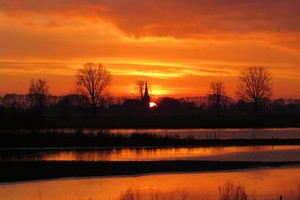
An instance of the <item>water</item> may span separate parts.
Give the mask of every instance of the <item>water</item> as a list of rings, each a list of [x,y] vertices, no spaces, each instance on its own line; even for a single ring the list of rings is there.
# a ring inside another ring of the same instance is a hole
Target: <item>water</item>
[[[184,193],[188,194],[187,200],[218,200],[218,186],[229,180],[244,185],[251,199],[262,200],[278,200],[281,194],[284,200],[297,200],[300,195],[300,166],[295,167],[266,168],[238,171],[208,172],[173,174],[161,174],[134,176],[90,178],[77,178],[15,183],[0,184],[0,199],[9,200],[62,200],[119,200],[121,195],[129,188],[140,194],[148,200],[151,195],[160,195],[168,198],[177,197]],[[257,146],[235,147],[175,148],[109,148],[59,149],[52,148],[46,149],[0,149],[0,161],[10,160],[19,161],[31,160],[62,161],[72,160],[81,161],[131,161],[166,160],[208,160],[231,161],[300,161],[300,145],[291,145],[287,146]],[[170,130],[160,129],[144,130],[114,129],[109,131],[114,134],[121,134],[144,133],[173,136],[181,138],[192,137],[196,139],[206,139],[215,138],[224,139],[241,138],[245,139],[254,138],[300,138],[300,129],[296,128],[289,129],[175,129]],[[82,132],[86,134],[103,132],[103,130],[83,129]],[[63,129],[58,131],[72,134],[78,130],[72,129]]]
[[[8,150],[0,150],[0,161],[149,161],[172,160],[205,160],[228,161],[286,161],[300,161],[300,146],[292,145],[288,146],[251,146],[229,147],[209,147],[187,148],[129,148],[105,149],[101,148],[83,149],[30,149]]]
[[[281,194],[284,200],[297,200],[300,190],[300,166],[292,168],[280,168],[256,169],[240,171],[193,173],[173,174],[160,174],[136,176],[115,177],[71,179],[63,179],[31,182],[2,184],[0,186],[0,196],[1,200],[57,200],[119,200],[122,193],[130,188],[139,193],[143,198],[148,200],[151,194],[166,196],[170,199],[184,193],[188,194],[187,200],[215,200],[219,198],[218,186],[229,180],[241,184],[245,187],[250,199],[263,200],[278,200]]]
[[[106,132],[116,134],[129,135],[133,133],[144,133],[153,134],[161,136],[167,136],[183,138],[192,137],[196,139],[212,139],[216,138],[221,139],[253,139],[254,137],[258,139],[267,139],[278,138],[282,139],[295,138],[300,138],[300,128],[277,128],[255,129],[251,128],[251,129],[226,128],[210,129],[204,128],[198,129],[189,128],[187,129],[54,129],[56,130],[48,129],[43,129],[42,132],[55,131],[65,133],[70,133],[81,132],[86,134],[101,133]]]
[[[109,131],[112,133],[124,134],[137,133],[145,133],[161,135],[174,136],[182,138],[192,137],[196,139],[212,139],[216,138],[221,139],[253,139],[254,137],[258,139],[265,139],[280,138],[284,139],[293,138],[300,138],[300,128],[280,128],[258,129],[238,129],[234,128],[232,129],[113,129]]]

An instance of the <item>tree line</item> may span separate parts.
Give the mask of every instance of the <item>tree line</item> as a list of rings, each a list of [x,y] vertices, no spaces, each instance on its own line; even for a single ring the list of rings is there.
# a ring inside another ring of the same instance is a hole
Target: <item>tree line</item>
[[[2,117],[12,117],[20,115],[29,115],[40,118],[45,115],[59,116],[86,115],[93,115],[91,116],[101,115],[146,114],[135,110],[131,110],[125,107],[124,103],[128,97],[114,97],[110,96],[107,90],[112,80],[112,76],[109,70],[103,64],[85,63],[82,68],[78,70],[75,76],[76,82],[76,92],[63,96],[55,96],[51,95],[47,81],[43,79],[34,80],[30,80],[29,85],[28,94],[24,95],[12,94],[6,94],[0,98],[0,113]],[[266,113],[271,114],[300,114],[300,100],[286,99],[280,99],[270,100],[273,92],[271,74],[263,67],[258,67],[254,66],[243,69],[238,77],[238,84],[237,91],[238,101],[226,95],[226,91],[225,84],[220,80],[210,81],[210,90],[207,96],[201,97],[189,97],[176,99],[168,97],[163,97],[156,100],[158,107],[155,109],[149,109],[148,114],[169,115],[211,115],[248,114],[257,115]],[[138,95],[137,99],[141,100],[144,94],[146,81],[137,80],[135,86]]]

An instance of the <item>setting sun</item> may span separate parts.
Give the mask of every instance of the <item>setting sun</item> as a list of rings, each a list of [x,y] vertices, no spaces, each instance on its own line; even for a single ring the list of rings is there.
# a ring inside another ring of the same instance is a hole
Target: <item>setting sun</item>
[[[149,105],[150,108],[153,108],[157,107],[157,104],[154,102],[150,102]]]

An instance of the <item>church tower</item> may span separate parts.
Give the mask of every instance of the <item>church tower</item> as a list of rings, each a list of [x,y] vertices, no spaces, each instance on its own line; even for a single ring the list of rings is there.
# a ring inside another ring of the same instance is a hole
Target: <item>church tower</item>
[[[146,82],[144,95],[142,99],[142,102],[148,109],[150,101],[150,97],[148,93],[148,89],[147,82]]]

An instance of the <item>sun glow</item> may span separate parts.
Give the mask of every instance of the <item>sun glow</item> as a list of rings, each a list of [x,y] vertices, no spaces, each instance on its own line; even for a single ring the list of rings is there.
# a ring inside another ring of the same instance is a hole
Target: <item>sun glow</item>
[[[150,102],[149,105],[150,108],[156,108],[157,106],[158,105],[154,102]]]
[[[147,7],[144,1],[131,0],[114,3],[110,1],[79,1],[70,5],[67,1],[62,1],[57,5],[50,0],[43,1],[43,5],[37,7],[34,0],[17,1],[0,0],[0,86],[0,96],[9,93],[27,93],[29,80],[41,78],[47,80],[52,95],[62,95],[75,92],[74,78],[78,70],[87,62],[102,63],[109,69],[113,77],[110,92],[113,96],[128,96],[132,94],[136,95],[132,85],[137,80],[147,80],[155,91],[149,93],[155,97],[168,96],[178,97],[191,96],[206,96],[209,91],[209,82],[220,79],[224,82],[228,95],[235,98],[237,81],[241,70],[245,67],[252,66],[262,66],[268,68],[274,78],[274,98],[299,98],[299,93],[292,88],[300,88],[300,45],[299,22],[300,14],[298,1],[275,1],[271,9],[267,9],[270,5],[265,1],[259,1],[254,5],[249,1],[231,1],[225,4],[220,1],[147,1]],[[277,16],[281,20],[276,20],[273,16]],[[186,9],[176,9],[182,6]]]

